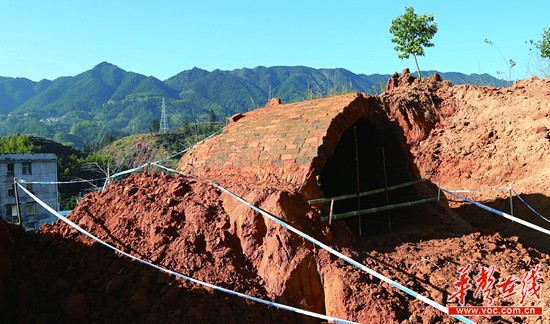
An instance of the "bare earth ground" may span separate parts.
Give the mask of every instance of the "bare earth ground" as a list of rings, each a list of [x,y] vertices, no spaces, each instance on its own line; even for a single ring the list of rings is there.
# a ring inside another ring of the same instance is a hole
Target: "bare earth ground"
[[[71,220],[100,238],[127,252],[186,275],[257,297],[364,323],[452,323],[456,320],[317,248],[278,225],[249,210],[209,184],[180,176],[138,174],[111,185],[103,192],[90,194],[70,215]],[[245,300],[196,285],[163,273],[113,252],[59,221],[33,234],[25,234],[0,223],[0,322],[41,323],[75,322],[90,323],[139,322],[162,323],[199,322],[313,322],[319,321]],[[416,81],[396,87],[381,96],[389,115],[400,123],[408,136],[409,148],[420,175],[443,188],[456,189],[480,189],[505,187],[509,184],[547,218],[550,213],[550,80],[528,79],[504,89],[468,86],[453,86],[431,80]],[[291,192],[275,192],[271,189],[234,183],[232,189],[249,201],[277,215],[287,215],[284,220],[376,271],[441,304],[457,305],[446,300],[457,290],[452,284],[459,279],[458,268],[471,263],[471,279],[479,275],[479,266],[494,266],[497,282],[511,275],[520,277],[539,264],[543,277],[541,298],[528,297],[524,305],[543,306],[544,317],[470,317],[479,323],[542,323],[550,320],[550,240],[547,236],[450,197],[448,203],[453,210],[474,226],[470,231],[457,231],[441,226],[407,224],[356,238],[341,222],[329,236],[304,202]],[[508,213],[509,205],[507,193],[486,192],[467,195]],[[532,213],[515,198],[513,214],[548,229],[550,225]],[[519,305],[520,293],[505,301],[495,289],[493,305]],[[411,213],[442,212],[447,201],[431,207],[411,209]],[[487,305],[487,301],[473,296],[471,291],[466,298],[469,305]]]

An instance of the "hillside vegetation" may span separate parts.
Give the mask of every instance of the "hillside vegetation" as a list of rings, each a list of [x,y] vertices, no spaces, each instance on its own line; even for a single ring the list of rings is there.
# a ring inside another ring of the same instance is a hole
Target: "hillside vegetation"
[[[214,121],[223,121],[226,117],[263,106],[270,98],[277,97],[286,103],[351,91],[378,93],[383,92],[388,75],[372,75],[356,74],[344,69],[317,69],[301,66],[287,67],[283,66],[247,68],[230,71],[215,70],[210,72],[196,68],[181,72],[164,81],[148,76],[126,71],[110,63],[102,62],[90,70],[77,75],[36,82],[27,79],[0,77],[0,136],[19,134],[32,134],[49,138],[80,148],[84,146],[103,141],[105,137],[117,138],[131,134],[147,132],[153,123],[161,118],[162,98],[166,100],[168,126],[172,129],[180,128],[185,123],[197,121],[206,122],[215,116]],[[510,84],[487,75],[466,75],[458,73],[442,73],[442,77],[456,84],[470,83],[497,86],[506,86]],[[425,71],[426,76],[434,71]]]
[[[175,168],[180,157],[177,153],[182,151],[221,129],[225,123],[185,123],[181,128],[164,133],[145,133],[128,135],[118,139],[107,137],[91,146],[86,146],[85,151],[38,136],[30,135],[15,135],[0,137],[0,153],[53,153],[57,156],[58,174],[58,180],[64,182],[82,179],[102,179],[119,171],[134,167],[141,166],[148,162],[164,160],[164,164]],[[91,182],[87,181],[76,183],[59,184],[60,201],[61,209],[72,209],[80,198],[89,192],[95,190],[103,185],[103,180]]]

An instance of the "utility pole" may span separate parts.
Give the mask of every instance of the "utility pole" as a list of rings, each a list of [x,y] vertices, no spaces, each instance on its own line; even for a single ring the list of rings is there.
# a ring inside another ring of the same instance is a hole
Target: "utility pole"
[[[168,125],[166,107],[165,98],[163,97],[162,99],[161,116],[160,122],[159,133],[164,133],[168,132]]]

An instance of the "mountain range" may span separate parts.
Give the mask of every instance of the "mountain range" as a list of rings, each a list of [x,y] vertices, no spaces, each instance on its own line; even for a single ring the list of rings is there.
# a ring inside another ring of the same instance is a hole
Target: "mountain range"
[[[36,82],[23,78],[0,77],[0,136],[19,134],[31,134],[55,139],[60,142],[78,146],[98,140],[105,136],[122,136],[130,134],[148,132],[153,122],[161,120],[161,109],[164,98],[168,127],[179,128],[182,124],[197,121],[222,120],[226,117],[263,106],[271,97],[277,97],[286,103],[350,91],[356,91],[374,94],[382,92],[390,75],[375,74],[371,75],[357,74],[341,68],[329,69],[318,69],[302,66],[285,66],[246,68],[229,71],[215,70],[211,72],[197,68],[181,72],[163,81],[153,77],[126,71],[108,62],[102,62],[91,69],[75,76],[61,77],[54,80],[43,80]],[[487,74],[439,73],[454,84],[471,84],[501,87],[511,84]],[[425,71],[422,75],[431,75],[435,71]]]

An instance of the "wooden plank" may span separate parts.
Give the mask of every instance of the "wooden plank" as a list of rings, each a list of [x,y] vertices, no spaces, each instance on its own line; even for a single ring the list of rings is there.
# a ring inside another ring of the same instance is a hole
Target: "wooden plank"
[[[338,201],[353,198],[357,198],[357,194],[351,194],[333,197],[327,198],[322,198],[310,200],[308,201],[310,205],[330,202],[332,200]],[[410,186],[426,181],[426,179],[419,179],[387,187],[388,191],[394,190]],[[360,197],[381,193],[386,191],[386,188],[380,188],[360,193],[359,194]]]
[[[377,207],[370,208],[361,210],[353,211],[337,214],[333,214],[332,217],[333,220],[342,219],[361,215],[366,214],[389,210],[399,208],[407,207],[415,205],[437,201],[437,198],[427,198],[423,199],[409,202],[400,203],[389,205]],[[329,216],[322,216],[321,219],[323,222],[329,220]]]

